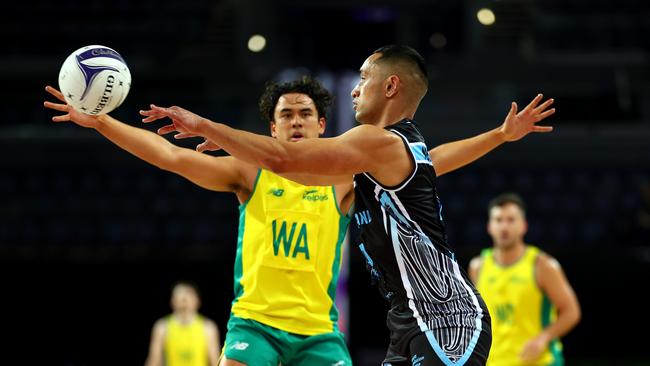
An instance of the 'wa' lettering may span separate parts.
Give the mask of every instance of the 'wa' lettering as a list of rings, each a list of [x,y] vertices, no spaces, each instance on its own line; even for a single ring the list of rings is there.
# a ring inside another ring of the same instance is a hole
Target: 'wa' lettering
[[[287,221],[282,221],[278,231],[278,224],[277,220],[273,220],[272,223],[274,256],[278,256],[281,245],[285,256],[285,257],[289,257],[290,253],[292,258],[296,258],[299,253],[303,254],[308,261],[310,258],[309,253],[307,229],[306,223],[292,223],[287,237]],[[298,225],[300,225],[295,242],[293,240],[296,233],[296,229]],[[290,251],[293,246],[293,252]]]

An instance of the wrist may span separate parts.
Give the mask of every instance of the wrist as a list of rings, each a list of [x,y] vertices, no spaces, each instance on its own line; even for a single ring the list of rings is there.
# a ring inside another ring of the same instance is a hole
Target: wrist
[[[191,131],[195,134],[201,136],[205,136],[206,132],[208,129],[211,121],[205,118],[199,118],[197,122],[195,127],[197,131]]]
[[[95,118],[95,124],[96,125],[92,126],[95,130],[100,131],[104,129],[108,124],[110,121],[110,117],[106,114],[102,115],[100,115]]]
[[[508,139],[505,130],[505,126],[502,125],[494,130],[493,131],[495,135],[495,137],[501,145],[502,142],[503,143],[508,142]]]
[[[542,339],[546,345],[550,343],[550,342],[553,338],[552,334],[549,332],[545,330],[546,331],[542,331],[540,335]]]

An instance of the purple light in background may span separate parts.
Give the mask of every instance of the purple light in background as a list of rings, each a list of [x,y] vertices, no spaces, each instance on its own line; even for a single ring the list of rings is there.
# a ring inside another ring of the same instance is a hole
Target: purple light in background
[[[396,12],[393,8],[384,6],[385,7],[371,7],[356,9],[352,12],[352,16],[354,20],[361,22],[370,23],[388,23],[394,21],[396,18]]]

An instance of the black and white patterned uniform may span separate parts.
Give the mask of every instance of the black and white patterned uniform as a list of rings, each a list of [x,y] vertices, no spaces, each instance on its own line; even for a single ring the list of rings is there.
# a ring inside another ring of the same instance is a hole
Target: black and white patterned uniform
[[[491,343],[490,320],[486,306],[464,271],[459,266],[447,241],[441,203],[436,190],[436,175],[425,142],[414,121],[406,119],[385,128],[401,137],[415,164],[413,172],[399,185],[387,188],[367,173],[359,174],[354,177],[355,189],[355,213],[352,222],[357,233],[356,242],[366,259],[373,283],[377,285],[383,297],[391,303],[387,318],[387,324],[391,332],[391,341],[384,365],[396,365],[407,361],[409,365],[422,354],[432,354],[438,364],[459,365],[484,363]],[[411,340],[421,336],[427,337],[425,342],[413,342],[421,345],[426,343],[429,350],[414,350]]]

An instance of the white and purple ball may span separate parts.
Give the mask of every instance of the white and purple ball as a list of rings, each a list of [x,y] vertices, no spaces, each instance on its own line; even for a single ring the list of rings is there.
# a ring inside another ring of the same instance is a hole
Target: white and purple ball
[[[66,102],[80,112],[91,115],[102,115],[110,112],[122,104],[128,94],[131,84],[131,74],[125,61],[119,53],[108,47],[97,45],[89,45],[75,51],[64,61],[59,74],[59,87],[65,98]]]

